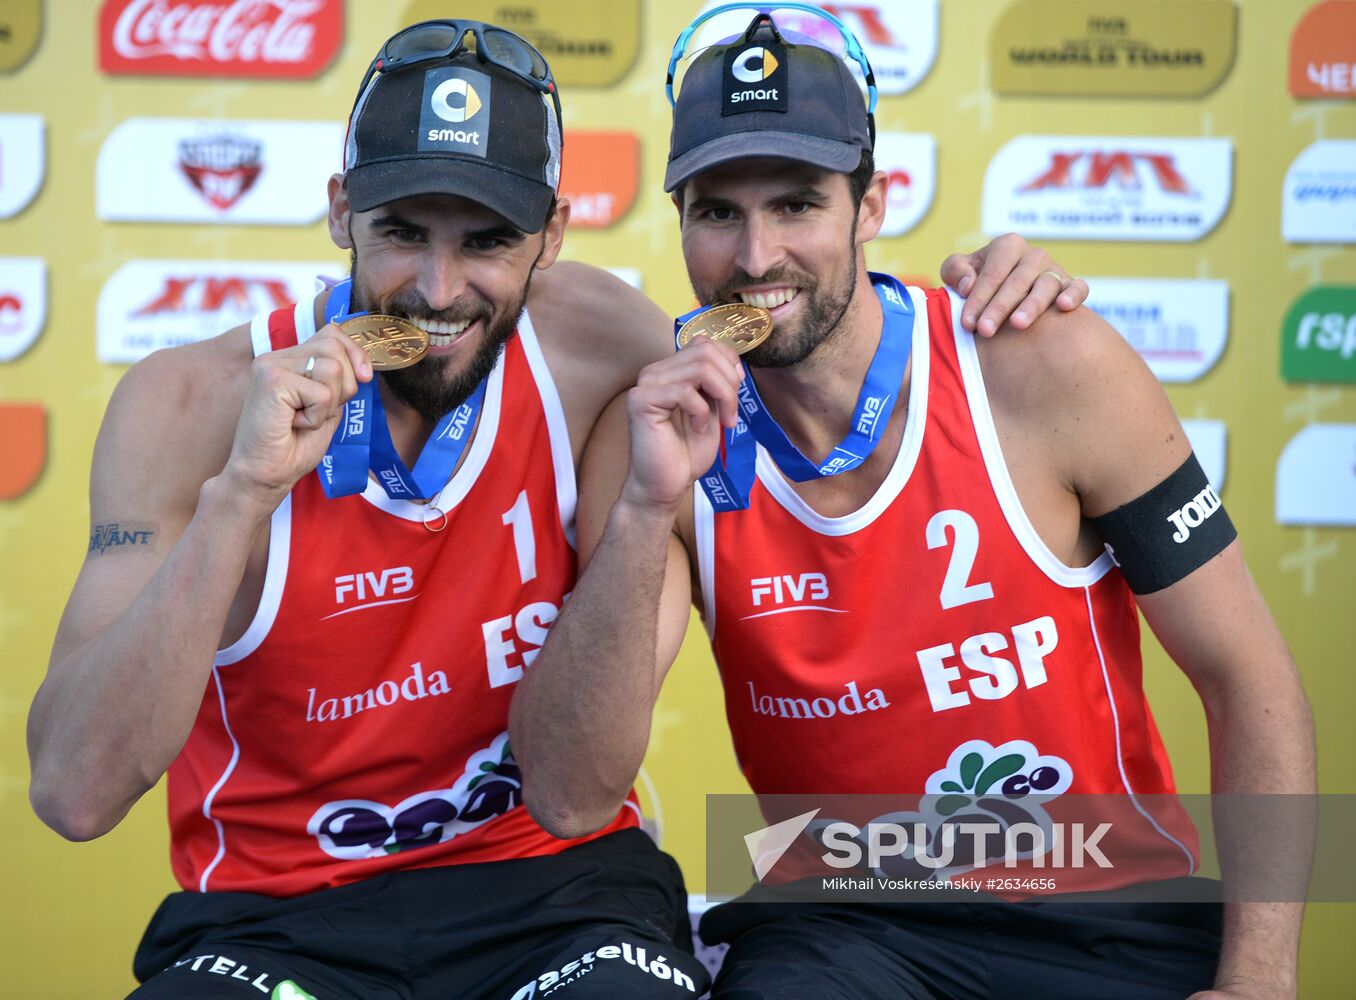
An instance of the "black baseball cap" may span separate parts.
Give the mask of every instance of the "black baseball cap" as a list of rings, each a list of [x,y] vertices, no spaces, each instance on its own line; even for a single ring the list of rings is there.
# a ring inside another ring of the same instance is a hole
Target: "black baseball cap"
[[[344,168],[349,201],[354,211],[366,211],[402,198],[438,194],[465,197],[491,209],[525,232],[540,231],[560,180],[561,134],[551,98],[515,74],[463,50],[450,58],[422,61],[409,67],[373,74],[358,98],[350,119],[345,147]]]
[[[724,163],[751,157],[778,157],[807,163],[832,171],[849,173],[859,165],[862,153],[872,148],[866,103],[855,77],[839,55],[812,44],[795,44],[765,28],[725,44],[708,47],[695,58],[683,78],[674,109],[670,151],[664,186],[669,193],[696,175]]]

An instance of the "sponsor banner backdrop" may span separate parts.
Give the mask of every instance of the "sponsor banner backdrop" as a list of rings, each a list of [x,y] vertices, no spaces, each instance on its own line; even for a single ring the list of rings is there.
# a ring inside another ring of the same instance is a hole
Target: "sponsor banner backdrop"
[[[45,326],[47,313],[47,280],[45,259],[37,258],[0,257],[0,362],[11,361],[23,354],[33,345]]]
[[[1131,136],[1024,136],[1012,139],[998,151],[986,170],[983,188],[983,227],[992,236],[1015,229],[1029,238],[1184,242],[1198,240],[1217,226],[1229,205],[1232,187],[1232,143],[1229,139]]]
[[[1232,0],[1176,0],[1168,5],[1157,0],[1121,0],[1113,4],[1100,0],[1018,0],[996,21],[990,33],[989,54],[994,91],[1001,94],[1050,95],[1077,97],[1200,97],[1214,90],[1230,71],[1235,57],[1237,9]]]
[[[34,114],[0,114],[0,219],[9,218],[24,210],[33,200],[42,186],[46,169],[45,126],[43,116]]]
[[[309,78],[317,76],[330,64],[338,50],[343,35],[343,0],[105,0],[99,14],[99,66],[107,74],[279,78]]]
[[[1227,470],[1227,426],[1224,421],[1204,419],[1182,419],[1182,426],[1209,482],[1218,492],[1224,489]]]
[[[637,135],[629,132],[603,132],[567,131],[564,136],[564,150],[559,195],[569,198],[571,205],[570,227],[603,228],[612,226],[630,211],[637,194],[640,166],[640,144]]]
[[[1286,315],[1282,333],[1281,356],[1281,376],[1290,382],[1335,382],[1356,383],[1356,286],[1319,286],[1308,289],[1292,305]]]
[[[607,86],[617,83],[628,73],[635,62],[640,43],[641,0],[591,0],[587,3],[561,3],[556,0],[516,0],[510,4],[494,0],[462,0],[451,10],[445,0],[417,0],[405,10],[404,23],[452,16],[477,20],[505,27],[524,37],[543,54],[561,88],[580,86]]]
[[[846,0],[842,2],[821,2],[816,4],[841,20],[860,42],[874,74],[880,96],[895,95],[909,92],[927,76],[936,57],[938,44],[938,0],[881,0],[861,2]],[[837,30],[817,16],[787,9],[776,19],[779,27],[814,38],[822,37],[836,49],[842,49]],[[753,15],[749,10],[738,10],[712,19],[712,38],[742,33],[748,26]],[[713,10],[727,0],[709,0],[701,8],[702,12]],[[771,3],[768,8],[775,11],[778,5]],[[860,78],[860,71],[853,65],[854,73]]]
[[[36,50],[42,31],[42,0],[6,0],[0,7],[0,72],[11,72],[23,66]]]
[[[1287,443],[1281,455],[1276,474],[1276,518],[1279,523],[1290,525],[1356,526],[1356,424],[1313,423],[1304,428]]]
[[[1282,236],[1289,243],[1356,243],[1356,140],[1325,140],[1312,143],[1292,163],[1286,174],[1282,199]]]
[[[305,225],[321,219],[327,211],[326,184],[344,140],[344,124],[310,121],[132,118],[118,125],[99,151],[96,186],[98,217],[110,221],[177,222],[283,225]]]
[[[138,260],[123,265],[108,280],[99,294],[96,324],[97,351],[100,362],[129,365],[156,350],[210,338],[251,319],[256,313],[286,307],[316,290],[317,277],[342,278],[347,271],[342,263],[261,262],[185,260]]]
[[[0,401],[0,427],[4,427],[4,433],[0,435],[0,501],[10,501],[22,497],[35,485],[46,464],[47,458],[47,409],[42,403]]]
[[[932,207],[936,195],[937,177],[937,153],[935,137],[927,134],[880,132],[877,136],[875,152],[876,169],[885,172],[888,178],[886,217],[879,235],[886,237],[900,236],[915,228]]]
[[[1116,329],[1135,348],[1161,382],[1191,382],[1200,378],[1215,365],[1224,350],[1229,328],[1229,290],[1226,282],[1219,280],[1099,278],[1087,278],[1091,290],[1086,303]]]
[[[1296,25],[1290,41],[1289,78],[1289,93],[1301,98],[1356,98],[1356,0],[1325,0],[1310,7]]]

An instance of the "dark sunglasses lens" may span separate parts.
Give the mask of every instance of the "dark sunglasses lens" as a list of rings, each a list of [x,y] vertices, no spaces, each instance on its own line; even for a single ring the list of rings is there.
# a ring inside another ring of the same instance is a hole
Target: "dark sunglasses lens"
[[[508,66],[522,74],[536,80],[546,80],[548,73],[546,63],[537,51],[522,39],[512,33],[491,28],[483,32],[487,53],[491,58],[502,65]]]
[[[386,45],[387,58],[394,60],[403,60],[435,52],[439,53],[451,50],[459,40],[465,30],[447,25],[424,25],[401,33],[393,37]]]

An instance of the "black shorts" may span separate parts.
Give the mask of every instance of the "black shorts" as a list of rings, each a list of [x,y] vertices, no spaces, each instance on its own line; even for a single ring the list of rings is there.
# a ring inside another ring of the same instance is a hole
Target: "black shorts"
[[[692,955],[686,891],[677,864],[638,829],[608,835],[553,856],[399,872],[283,900],[249,893],[176,893],[162,902],[138,949],[133,969],[142,984],[133,998],[268,998],[272,1000],[448,1000],[454,998],[517,1000],[631,997],[670,1000],[699,997],[709,986],[709,975]]]
[[[701,939],[708,944],[727,942],[730,947],[712,993],[712,1000],[911,1000],[931,997],[952,1000],[1180,1000],[1211,986],[1219,957],[1222,911],[1219,902],[1159,902],[1141,897],[1125,901],[1032,900],[1017,904],[998,901],[834,904],[737,901],[708,910],[701,923]],[[1162,884],[1163,899],[1199,898],[1182,886],[1209,880],[1182,879]]]

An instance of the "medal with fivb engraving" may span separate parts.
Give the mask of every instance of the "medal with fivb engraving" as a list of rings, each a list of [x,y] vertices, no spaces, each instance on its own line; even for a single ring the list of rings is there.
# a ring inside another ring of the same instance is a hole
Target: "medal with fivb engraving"
[[[683,324],[678,333],[678,347],[686,347],[695,336],[703,335],[714,341],[727,344],[739,354],[745,354],[765,341],[773,330],[773,321],[769,311],[763,308],[740,303],[731,303],[716,306],[699,314]]]
[[[369,314],[344,320],[339,325],[340,330],[366,352],[375,371],[391,371],[406,368],[420,361],[428,351],[428,334],[415,324],[402,318],[376,314]]]

